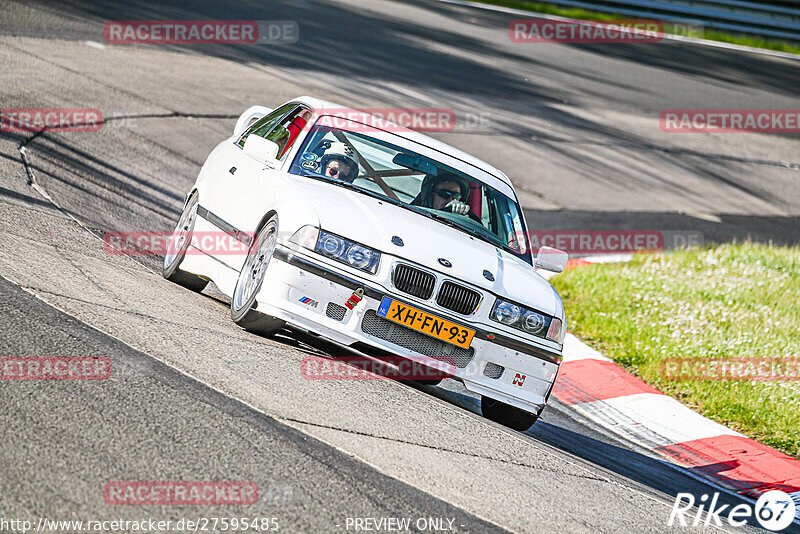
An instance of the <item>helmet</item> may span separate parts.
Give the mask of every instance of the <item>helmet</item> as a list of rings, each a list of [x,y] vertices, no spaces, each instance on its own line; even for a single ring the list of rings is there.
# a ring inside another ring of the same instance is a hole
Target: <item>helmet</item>
[[[351,147],[340,141],[331,142],[329,147],[325,151],[320,160],[320,172],[324,172],[328,164],[333,160],[337,160],[348,165],[349,171],[347,175],[342,175],[342,180],[352,183],[358,175],[359,166],[354,159],[354,152]]]

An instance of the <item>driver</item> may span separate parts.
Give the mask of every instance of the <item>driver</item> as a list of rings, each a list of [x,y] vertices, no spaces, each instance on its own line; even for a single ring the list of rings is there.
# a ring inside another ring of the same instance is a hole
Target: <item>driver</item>
[[[342,142],[339,141],[330,143],[330,147],[326,149],[320,160],[320,173],[326,176],[344,181],[350,183],[354,181],[358,174],[359,167],[353,158],[353,150]]]
[[[469,192],[469,185],[467,181],[454,173],[444,173],[436,176],[428,175],[423,179],[419,195],[411,202],[411,205],[426,207],[444,211],[450,211],[457,214],[464,215],[469,214],[469,206],[466,202]]]

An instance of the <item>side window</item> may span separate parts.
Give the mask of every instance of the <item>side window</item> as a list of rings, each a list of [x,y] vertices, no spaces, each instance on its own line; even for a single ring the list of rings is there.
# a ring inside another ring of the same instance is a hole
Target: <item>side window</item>
[[[276,126],[266,136],[267,139],[276,143],[279,147],[278,155],[280,160],[286,154],[297,139],[311,117],[311,112],[303,108],[299,108],[287,116],[279,120]]]
[[[513,202],[503,199],[503,203],[506,207],[503,211],[509,247],[521,253],[526,253],[527,249],[526,245],[527,241],[522,230],[523,227],[520,214]]]
[[[246,139],[251,133],[262,137],[265,137],[276,124],[290,111],[297,106],[295,104],[286,104],[263,117],[245,131],[237,142],[240,147],[244,146]]]

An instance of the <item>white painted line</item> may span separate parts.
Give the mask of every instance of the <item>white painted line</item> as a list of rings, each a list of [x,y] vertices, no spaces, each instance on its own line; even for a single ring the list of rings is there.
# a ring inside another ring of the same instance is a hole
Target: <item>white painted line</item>
[[[626,438],[646,447],[651,448],[724,435],[742,436],[742,435],[693,411],[668,395],[649,393],[642,393],[575,405],[575,409]]]
[[[485,10],[524,16],[541,19],[587,25],[595,25],[599,21],[590,21],[570,18],[501,6],[477,3],[460,0],[435,0],[443,3]],[[662,34],[662,38],[671,40],[730,50],[752,53],[795,60],[800,60],[800,55],[740,45],[705,39],[693,38],[669,34]]]
[[[716,215],[708,213],[696,212],[687,211],[683,213],[691,217],[711,222],[720,223],[722,222],[721,218]]]
[[[565,337],[563,349],[563,361],[565,362],[582,360],[587,359],[592,359],[610,362],[611,360],[603,355],[599,352],[581,341],[571,333],[567,333]]]
[[[90,41],[92,40],[88,41],[84,41],[84,44],[90,47],[95,48],[101,50],[105,50],[106,46],[103,44],[96,41]]]

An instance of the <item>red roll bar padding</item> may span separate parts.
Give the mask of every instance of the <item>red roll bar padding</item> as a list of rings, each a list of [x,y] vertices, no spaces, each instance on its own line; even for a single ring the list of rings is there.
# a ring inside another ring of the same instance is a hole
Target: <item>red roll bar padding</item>
[[[468,204],[471,212],[479,218],[483,217],[482,216],[482,203],[481,194],[482,188],[480,183],[474,181],[470,181],[470,191]]]
[[[279,157],[281,157],[289,150],[296,139],[300,133],[307,123],[306,119],[301,116],[297,116],[299,117],[295,117],[287,127],[290,135],[288,140],[283,151]]]

